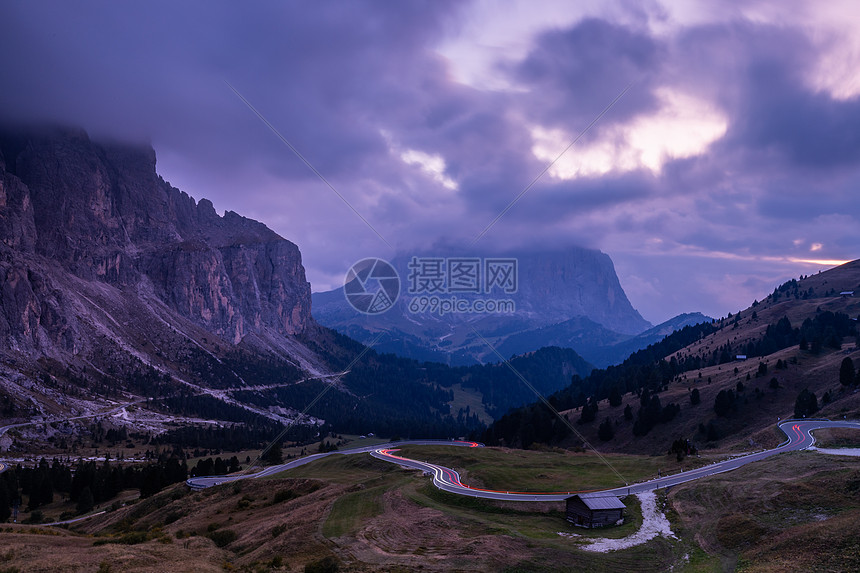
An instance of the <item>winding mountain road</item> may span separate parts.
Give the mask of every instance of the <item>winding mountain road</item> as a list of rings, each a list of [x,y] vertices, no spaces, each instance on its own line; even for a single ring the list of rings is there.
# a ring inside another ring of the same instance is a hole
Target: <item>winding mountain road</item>
[[[579,491],[553,492],[548,493],[503,491],[478,488],[463,484],[458,473],[451,468],[398,456],[394,453],[401,445],[449,445],[465,447],[483,447],[477,442],[428,440],[400,442],[313,455],[276,466],[272,466],[254,474],[240,474],[229,476],[218,476],[190,478],[186,483],[190,488],[201,489],[236,480],[249,478],[258,479],[300,466],[329,455],[347,455],[361,453],[368,453],[375,458],[394,463],[407,468],[420,470],[432,476],[434,485],[442,490],[461,495],[489,499],[516,501],[560,501],[576,493],[586,494],[591,497],[620,496],[645,492],[681,484],[707,476],[730,471],[777,454],[811,447],[815,442],[810,432],[818,429],[831,428],[851,428],[860,430],[860,422],[852,421],[804,420],[788,420],[777,426],[786,434],[787,440],[775,448],[736,457],[684,472],[647,481],[604,490],[587,492]]]
[[[647,481],[610,489],[586,492],[580,491],[555,492],[547,493],[500,491],[472,487],[462,483],[459,475],[455,470],[434,464],[401,457],[394,454],[395,448],[379,448],[370,453],[375,458],[392,462],[408,468],[419,469],[433,475],[433,483],[438,488],[452,493],[480,498],[513,501],[560,501],[576,493],[585,494],[590,497],[621,496],[640,493],[677,485],[715,474],[727,472],[780,453],[804,449],[813,445],[814,441],[811,432],[818,429],[831,428],[851,428],[860,430],[860,422],[817,420],[789,420],[778,425],[788,438],[782,445],[772,449],[740,456],[684,472]]]
[[[142,398],[137,400],[129,402],[125,402],[114,406],[107,410],[99,412],[63,418],[51,419],[40,419],[28,422],[17,423],[4,426],[0,426],[0,437],[9,430],[15,428],[47,424],[66,422],[77,420],[104,417],[114,414],[128,407],[146,402],[147,398]]]
[[[390,449],[404,445],[446,445],[466,447],[480,447],[484,446],[475,442],[470,442],[443,440],[412,440],[357,448],[346,450],[314,454],[285,463],[268,467],[259,472],[251,474],[237,474],[226,476],[194,477],[187,480],[186,484],[193,489],[204,489],[212,486],[248,478],[257,479],[266,477],[301,466],[316,460],[332,455],[347,455],[365,453],[372,454],[379,449]]]
[[[513,501],[562,501],[574,493],[586,494],[593,497],[612,496],[621,496],[640,493],[681,484],[704,477],[730,471],[777,454],[809,448],[815,441],[810,432],[818,429],[833,428],[850,428],[860,430],[860,422],[853,421],[805,420],[788,420],[777,426],[786,434],[787,440],[776,448],[739,456],[692,470],[647,481],[599,491],[571,491],[542,493],[493,490],[473,487],[463,483],[457,471],[443,466],[402,457],[395,454],[397,447],[405,445],[445,445],[465,447],[483,447],[477,442],[433,440],[417,440],[362,447],[339,451],[315,454],[266,468],[256,473],[224,476],[194,477],[186,481],[187,486],[193,489],[202,489],[242,479],[259,479],[301,466],[331,455],[347,455],[368,453],[375,458],[393,463],[407,468],[420,470],[433,476],[433,482],[436,487],[447,492],[479,498]],[[0,462],[0,474],[7,469],[7,465]]]
[[[24,427],[36,424],[42,422],[25,422],[23,423],[12,424],[4,426],[0,426],[0,437],[4,434],[9,430],[18,427]]]

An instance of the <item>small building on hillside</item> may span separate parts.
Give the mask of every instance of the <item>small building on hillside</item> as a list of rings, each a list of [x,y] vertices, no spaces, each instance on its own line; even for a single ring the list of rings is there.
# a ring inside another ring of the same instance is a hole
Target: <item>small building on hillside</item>
[[[575,525],[588,528],[600,527],[617,524],[623,520],[625,506],[617,496],[591,496],[584,494],[582,495],[574,495],[566,499],[566,519]]]
[[[854,295],[854,291],[842,291],[841,293],[840,291],[840,296],[845,297],[853,297]]]
[[[743,354],[737,354],[735,358],[736,360],[741,361],[747,360],[747,355]]]

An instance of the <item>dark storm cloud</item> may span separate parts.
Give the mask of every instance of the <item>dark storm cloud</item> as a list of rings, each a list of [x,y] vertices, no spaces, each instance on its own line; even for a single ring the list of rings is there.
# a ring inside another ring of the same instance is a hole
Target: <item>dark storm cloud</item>
[[[572,214],[593,211],[600,211],[614,205],[632,202],[651,196],[655,193],[653,176],[638,172],[589,177],[584,177],[571,181],[552,182],[543,185],[518,208],[517,217],[534,221],[553,222],[566,219]]]
[[[546,32],[539,37],[532,51],[513,71],[518,79],[528,85],[533,92],[540,94],[529,105],[530,111],[546,125],[564,124],[573,127],[570,123],[584,120],[588,122],[628,84],[635,85],[634,96],[622,98],[602,125],[611,125],[653,108],[655,103],[651,91],[666,54],[660,43],[644,33],[596,19],[586,19],[569,29]]]
[[[438,148],[449,158],[451,174],[460,181],[463,196],[470,209],[497,212],[519,193],[540,170],[544,166],[530,154],[531,142],[529,134],[522,126],[505,119],[504,108],[500,107],[488,110],[478,108],[478,103],[475,111],[462,121],[444,132]]]
[[[740,22],[733,22],[722,26],[710,26],[691,30],[679,41],[679,52],[685,60],[685,70],[710,86],[711,93],[720,94],[722,102],[732,113],[731,129],[727,135],[725,145],[778,151],[790,163],[827,169],[842,164],[858,164],[860,153],[860,103],[857,99],[846,101],[835,100],[828,94],[811,88],[805,78],[816,63],[817,51],[811,40],[799,30]],[[701,70],[709,75],[710,79],[702,78]],[[723,81],[729,76],[732,82]]]
[[[427,73],[430,62],[414,70],[416,51],[441,32],[450,9],[445,3],[404,3],[382,8],[376,3],[305,3],[254,4],[238,13],[226,3],[121,5],[109,4],[82,10],[78,4],[6,4],[8,30],[3,35],[4,53],[20,54],[4,62],[4,76],[16,89],[3,91],[2,113],[15,119],[48,119],[85,124],[91,131],[167,140],[176,145],[187,143],[215,156],[241,150],[249,155],[270,150],[272,139],[223,83],[227,79],[284,131],[298,137],[304,149],[328,171],[348,170],[383,147],[379,134],[368,128],[368,110],[383,108],[394,114],[408,106],[411,93],[399,85],[415,85],[407,76]],[[297,167],[294,176],[306,175],[306,169]],[[282,167],[290,162],[276,161]]]
[[[836,101],[826,95],[799,88],[786,68],[773,65],[764,65],[752,71],[754,75],[751,88],[758,97],[751,98],[745,115],[750,121],[743,123],[735,137],[751,146],[779,149],[791,163],[808,167],[827,169],[844,165],[856,165],[860,159],[860,101]]]
[[[813,90],[806,79],[820,54],[803,30],[745,22],[731,22],[726,24],[696,27],[685,32],[677,41],[678,71],[679,79],[717,99],[731,115],[730,130],[721,145],[728,150],[738,146],[762,152],[777,152],[787,164],[827,169],[842,164],[857,165],[860,157],[860,100],[839,101],[826,92]]]
[[[856,193],[850,190],[860,184],[860,156],[858,152],[860,98],[842,101],[810,86],[808,79],[821,56],[804,30],[734,21],[692,28],[678,37],[659,41],[609,24],[583,23],[568,30],[545,34],[522,64],[519,77],[531,79],[532,94],[539,86],[548,124],[595,92],[594,87],[610,85],[612,69],[638,78],[626,107],[609,115],[601,128],[650,113],[654,108],[654,87],[667,87],[714,102],[725,117],[728,130],[701,155],[667,161],[659,174],[637,169],[622,177],[608,173],[595,179],[606,187],[587,184],[587,177],[568,182],[544,181],[540,192],[551,199],[540,207],[524,201],[516,213],[534,224],[572,219],[569,235],[581,243],[600,245],[624,263],[625,274],[651,286],[643,288],[625,282],[625,287],[652,296],[674,290],[669,281],[654,278],[656,273],[673,275],[671,268],[733,287],[740,301],[763,295],[754,289],[779,278],[789,260],[821,258],[822,242],[834,258],[854,258],[860,237]],[[676,295],[712,313],[729,299],[723,292],[685,280],[687,294]],[[636,299],[647,310],[652,310],[653,298]],[[586,77],[594,77],[594,85],[587,85]],[[590,52],[591,45],[604,49]]]
[[[395,146],[428,148],[411,140],[439,140],[446,132],[474,128],[481,106],[468,91],[449,83],[443,60],[429,49],[452,24],[457,10],[446,2],[383,4],[372,2],[256,4],[239,11],[225,2],[137,7],[111,5],[97,10],[76,5],[10,6],[6,21],[14,24],[0,40],[4,53],[22,54],[3,63],[4,77],[18,89],[0,92],[0,111],[6,119],[62,122],[83,125],[92,135],[153,140],[161,158],[175,154],[185,179],[200,183],[191,193],[213,199],[218,208],[231,208],[269,221],[279,211],[315,212],[325,189],[312,172],[289,151],[229,89],[225,80],[239,90],[302,154],[377,225],[395,234],[409,218],[397,197],[368,206],[363,199],[379,188],[396,192],[407,186],[403,173],[415,171],[390,154],[384,131],[395,135]],[[277,197],[253,178],[260,168],[283,183]],[[350,220],[329,230],[335,234],[347,228],[379,247],[374,236]],[[327,203],[328,211],[349,220],[354,216],[338,201]],[[247,213],[246,202],[259,205],[256,211]],[[301,241],[283,227],[281,233]],[[15,46],[33,46],[30,50],[15,50]]]

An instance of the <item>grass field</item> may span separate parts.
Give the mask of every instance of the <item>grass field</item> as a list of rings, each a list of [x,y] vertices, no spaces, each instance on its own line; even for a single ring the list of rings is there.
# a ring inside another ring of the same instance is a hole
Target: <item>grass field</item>
[[[636,497],[626,497],[627,521],[623,526],[594,530],[577,529],[565,521],[563,502],[518,503],[484,500],[448,494],[433,487],[427,477],[366,455],[333,455],[282,474],[278,479],[247,480],[192,493],[180,485],[70,530],[56,529],[58,537],[25,533],[24,525],[0,534],[0,540],[9,556],[5,566],[34,571],[52,559],[67,568],[79,561],[85,564],[77,570],[97,570],[101,561],[116,563],[117,570],[182,570],[182,564],[195,563],[195,570],[302,570],[308,563],[334,555],[344,571],[479,571],[488,572],[615,571],[646,572],[669,571],[720,571],[740,564],[755,571],[783,546],[767,548],[766,541],[779,539],[781,527],[792,533],[791,542],[801,546],[798,536],[808,534],[823,541],[831,523],[848,531],[833,538],[840,551],[850,552],[859,527],[844,521],[855,517],[858,501],[846,503],[845,487],[860,487],[860,468],[855,474],[845,463],[860,467],[860,460],[838,461],[819,454],[803,454],[812,457],[773,462],[752,474],[736,472],[705,480],[696,488],[672,491],[667,513],[680,540],[658,538],[636,547],[602,554],[582,551],[580,545],[595,537],[624,538],[639,529],[642,514]],[[553,452],[518,452],[441,447],[440,454],[478,457],[476,462],[492,465],[547,465],[559,472],[572,472],[591,456]],[[637,461],[661,461],[644,456],[610,457],[620,469]],[[766,476],[784,465],[785,478],[772,490]],[[594,467],[581,474],[597,483],[610,471]],[[737,517],[746,503],[755,508],[753,523]],[[234,540],[218,547],[214,532],[234,535]],[[513,468],[513,474],[525,480],[524,468]],[[62,559],[54,556],[58,546],[63,546]],[[140,540],[125,546],[126,537]],[[416,448],[417,457],[428,448]],[[705,550],[694,540],[702,538]]]
[[[383,506],[381,500],[382,495],[392,486],[387,483],[378,486],[346,494],[338,499],[334,504],[322,528],[322,532],[325,537],[339,537],[346,534],[355,532],[364,521],[382,513]]]
[[[636,532],[643,521],[638,499],[632,496],[625,499],[626,519],[622,526],[590,530],[574,527],[565,521],[563,503],[547,504],[501,504],[490,501],[460,496],[441,491],[429,484],[408,489],[408,498],[418,505],[437,510],[458,519],[464,530],[483,535],[490,534],[525,540],[528,547],[535,549],[530,559],[512,571],[556,571],[553,558],[562,563],[577,563],[576,571],[666,571],[682,557],[684,550],[680,545],[661,538],[624,551],[605,554],[597,554],[580,551],[578,546],[594,538],[623,538]],[[564,538],[559,533],[576,534],[578,538]]]
[[[280,477],[305,478],[312,477],[337,483],[353,483],[358,490],[341,497],[334,505],[326,527],[331,527],[330,532],[337,532],[341,522],[349,522],[353,515],[371,516],[380,511],[379,499],[384,491],[408,483],[415,486],[410,488],[409,498],[426,507],[443,508],[448,512],[463,517],[476,512],[486,516],[491,516],[496,525],[511,525],[516,522],[521,523],[524,516],[538,519],[523,529],[533,531],[535,537],[541,538],[549,536],[554,538],[556,534],[553,528],[564,527],[564,502],[532,503],[498,502],[461,496],[441,491],[431,485],[428,478],[423,478],[416,472],[404,472],[393,465],[367,456],[351,455],[347,456],[332,456],[280,474]],[[626,499],[628,521],[621,527],[590,531],[576,529],[586,537],[623,537],[635,531],[641,522],[641,513],[637,499],[632,496]],[[536,452],[530,452],[538,456],[555,455]],[[416,448],[437,449],[432,446],[421,446]]]
[[[663,571],[683,557],[683,549],[676,543],[660,538],[642,546],[609,555],[592,554],[580,551],[578,545],[594,537],[621,538],[632,534],[640,527],[642,519],[638,499],[632,496],[625,499],[627,520],[623,526],[593,530],[577,529],[564,520],[564,502],[521,503],[501,502],[471,498],[440,491],[417,472],[404,471],[393,465],[366,456],[352,455],[329,457],[283,473],[283,477],[299,478],[310,477],[343,485],[352,484],[347,492],[334,502],[321,528],[322,535],[364,556],[365,543],[372,542],[378,551],[411,555],[408,568],[442,559],[452,559],[451,567],[475,556],[479,547],[492,546],[486,565],[488,571],[555,571],[559,562],[576,563],[579,571]],[[577,534],[582,537],[572,539],[559,536],[560,532]],[[542,457],[555,454],[529,452]]]
[[[357,435],[343,435],[343,445],[340,449],[347,449],[363,447],[388,443],[388,438],[383,438],[375,436],[369,437],[361,437]]]
[[[334,505],[324,528],[325,536],[337,536],[353,529],[352,525],[381,511],[380,498],[387,490],[409,484],[409,498],[423,506],[437,508],[462,517],[478,513],[490,520],[496,528],[523,527],[523,531],[531,531],[526,536],[539,538],[556,537],[556,528],[565,527],[563,502],[532,503],[500,502],[472,498],[443,492],[431,485],[429,479],[422,477],[416,472],[404,472],[394,465],[365,455],[351,455],[328,457],[280,474],[279,477],[302,478],[312,477],[336,483],[353,484],[353,491],[341,497]],[[629,519],[623,527],[595,530],[594,535],[602,537],[622,537],[635,531],[641,521],[641,513],[635,496],[626,499]],[[593,532],[581,530],[587,537]],[[542,456],[549,454],[533,453]]]
[[[397,562],[408,571],[420,565],[430,570],[556,571],[559,563],[577,564],[571,570],[596,571],[681,571],[699,573],[733,570],[757,573],[804,570],[860,571],[860,459],[829,456],[811,452],[793,452],[682,486],[660,495],[669,502],[666,511],[678,540],[658,538],[638,547],[598,555],[578,550],[578,546],[592,537],[626,537],[638,529],[642,516],[635,497],[625,499],[628,521],[620,527],[589,531],[565,523],[562,503],[523,503],[497,502],[454,495],[438,490],[418,474],[363,455],[332,456],[283,474],[295,478],[310,477],[345,488],[319,523],[321,535],[369,565]],[[525,489],[536,489],[550,482],[606,487],[615,475],[591,455],[559,452],[509,451],[492,448],[472,449],[437,446],[409,446],[402,449],[403,455],[465,469],[465,478],[493,488],[493,480],[520,484]],[[611,455],[608,460],[631,480],[668,465],[669,457]],[[563,538],[558,533],[576,533],[581,537]]]
[[[815,571],[859,571],[860,565],[860,459],[809,452],[792,452],[749,465],[736,471],[683,485],[671,492],[670,501],[680,518],[677,532],[683,536],[696,539],[711,556],[693,571],[736,570],[750,572]]]
[[[299,467],[276,474],[263,479],[300,478],[317,478],[337,483],[356,484],[366,484],[399,470],[397,465],[375,459],[368,454],[353,454],[347,455],[333,454]]]
[[[816,446],[822,448],[856,448],[860,447],[860,434],[857,430],[840,428],[816,430],[813,434],[816,440]]]
[[[627,508],[625,512],[625,522],[622,526],[597,529],[588,529],[576,528],[566,523],[563,502],[555,502],[532,504],[503,503],[461,496],[439,490],[431,485],[424,485],[410,491],[409,498],[422,506],[439,509],[462,518],[479,521],[486,530],[535,539],[559,540],[558,531],[575,532],[585,540],[598,537],[615,539],[622,538],[635,533],[643,522],[639,501],[634,495],[623,499]],[[566,540],[560,542],[567,545],[571,542]]]
[[[322,527],[322,534],[329,539],[353,533],[369,518],[379,515],[383,508],[381,499],[385,492],[411,479],[405,472],[399,471],[396,466],[375,459],[365,454],[356,455],[333,455],[300,467],[278,474],[267,479],[274,479],[311,477],[339,484],[352,484],[350,492],[343,495],[335,501]]]

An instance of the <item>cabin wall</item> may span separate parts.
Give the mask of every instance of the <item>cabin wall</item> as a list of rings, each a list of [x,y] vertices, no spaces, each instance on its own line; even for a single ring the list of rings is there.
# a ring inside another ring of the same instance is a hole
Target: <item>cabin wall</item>
[[[572,501],[567,504],[566,511],[566,517],[569,522],[575,525],[588,528],[613,525],[623,518],[623,509],[599,510],[592,511],[582,504]]]

